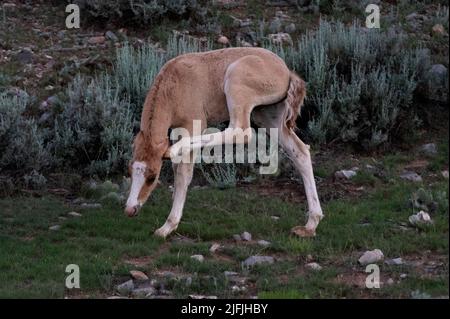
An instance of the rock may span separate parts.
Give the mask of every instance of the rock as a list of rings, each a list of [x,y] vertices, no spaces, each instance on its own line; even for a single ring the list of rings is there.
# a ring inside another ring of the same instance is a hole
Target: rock
[[[268,241],[264,240],[259,240],[258,239],[257,244],[261,246],[266,247],[270,246],[272,244]]]
[[[269,31],[272,33],[279,33],[281,31],[282,27],[282,22],[280,18],[279,17],[275,17],[271,22],[269,26]]]
[[[82,214],[78,213],[73,211],[74,212],[70,212],[66,215],[68,215],[72,217],[82,217]]]
[[[352,170],[342,170],[335,172],[335,177],[339,179],[346,179],[348,180],[352,178],[357,175],[356,171]]]
[[[119,40],[119,38],[111,31],[107,31],[105,34],[105,38],[109,40],[114,42],[118,42]]]
[[[133,297],[140,298],[147,298],[149,297],[157,294],[157,290],[154,287],[150,286],[146,286],[144,287],[140,287],[132,290],[132,293]]]
[[[381,250],[377,249],[370,251],[366,251],[358,260],[358,262],[360,265],[364,265],[377,263],[382,260],[383,260],[384,256]]]
[[[423,180],[421,176],[414,172],[410,171],[404,171],[400,176],[400,178],[406,180],[414,182],[422,182]]]
[[[61,226],[59,225],[53,225],[55,226],[51,226],[50,225],[49,230],[56,231],[60,230]]]
[[[432,86],[445,86],[446,84],[448,73],[448,69],[442,64],[433,64],[427,72],[426,76],[428,81],[430,81]]]
[[[188,276],[190,277],[188,277],[185,279],[185,283],[186,287],[190,287],[192,285],[192,281],[193,281],[192,277]]]
[[[242,239],[240,235],[238,234],[234,234],[233,237],[234,240],[237,241],[241,241]]]
[[[273,264],[274,262],[274,258],[270,256],[249,256],[243,263],[243,265],[247,267],[251,267],[256,265],[269,264]]]
[[[211,296],[201,295],[197,295],[193,294],[188,296],[190,297],[188,298],[193,299],[218,299],[218,297],[217,296],[209,295]]]
[[[283,45],[281,44],[286,44],[293,45],[293,41],[291,37],[288,33],[278,33],[274,34],[269,34],[268,37],[270,41],[276,44]]]
[[[423,211],[420,211],[419,213],[412,215],[408,219],[410,224],[414,226],[431,224],[433,223],[429,214]]]
[[[110,300],[119,299],[129,299],[129,298],[122,296],[109,296],[111,297],[107,297],[107,299],[112,299]]]
[[[272,220],[277,221],[281,218],[278,216],[273,215],[273,216],[270,217]]]
[[[394,283],[394,280],[391,278],[389,278],[386,283],[386,284],[391,285],[395,284]]]
[[[432,156],[436,155],[438,152],[437,147],[435,143],[429,143],[421,146],[419,150],[423,153],[427,155]]]
[[[133,280],[129,280],[125,282],[117,286],[116,285],[116,290],[122,295],[127,295],[131,293],[134,289],[134,284]]]
[[[445,29],[443,25],[441,24],[435,24],[432,28],[432,32],[433,34],[437,34],[441,35],[445,34]]]
[[[209,251],[212,253],[215,253],[217,251],[221,248],[221,245],[217,243],[215,243],[210,247]]]
[[[407,274],[403,273],[401,275],[400,273],[400,278],[403,279],[407,278]]]
[[[57,37],[61,40],[63,40],[65,38],[66,34],[67,31],[65,30],[61,30],[57,32]]]
[[[92,37],[88,39],[88,43],[94,45],[101,44],[105,43],[106,39],[105,36],[94,36],[96,37]]]
[[[99,203],[82,203],[81,206],[81,208],[88,209],[98,209],[102,207],[103,206]]]
[[[441,172],[442,176],[446,179],[449,179],[449,172],[450,171],[446,170]]]
[[[385,264],[390,265],[400,265],[404,264],[403,260],[399,256],[399,258],[390,259],[385,261]]]
[[[190,258],[199,262],[203,262],[204,260],[204,256],[199,254],[197,255],[192,255]]]
[[[288,33],[292,33],[296,31],[296,25],[293,23],[288,24],[285,28],[285,32]]]
[[[16,56],[17,61],[21,63],[22,64],[30,64],[32,63],[34,59],[34,55],[32,51],[30,49],[24,48],[26,49],[22,49]]]
[[[248,232],[243,232],[241,235],[242,240],[247,241],[251,241],[252,239],[252,235]]]
[[[130,274],[135,280],[140,280],[142,281],[149,280],[149,278],[146,274],[141,271],[137,270],[132,270],[131,269]]]
[[[232,292],[235,293],[239,293],[244,292],[248,289],[244,286],[240,286],[242,287],[235,285],[231,287]]]
[[[221,44],[225,46],[230,44],[229,39],[225,36],[221,35],[223,36],[221,36],[217,39],[217,43]]]
[[[312,262],[307,264],[304,266],[308,269],[316,271],[320,271],[322,268],[323,267],[319,265],[319,264],[315,262]]]

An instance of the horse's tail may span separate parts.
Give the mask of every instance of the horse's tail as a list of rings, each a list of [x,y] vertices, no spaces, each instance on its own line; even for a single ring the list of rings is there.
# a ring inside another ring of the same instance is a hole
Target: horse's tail
[[[298,76],[295,72],[291,71],[290,74],[290,82],[286,97],[284,102],[285,104],[285,120],[286,126],[290,129],[294,129],[296,126],[296,120],[300,113],[301,107],[303,104],[306,94],[306,85],[305,81]]]

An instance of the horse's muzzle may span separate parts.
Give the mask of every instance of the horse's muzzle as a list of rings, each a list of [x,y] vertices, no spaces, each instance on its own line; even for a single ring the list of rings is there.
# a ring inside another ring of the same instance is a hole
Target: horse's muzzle
[[[125,214],[129,217],[134,217],[138,215],[139,207],[140,206],[128,207],[128,205],[125,209]]]

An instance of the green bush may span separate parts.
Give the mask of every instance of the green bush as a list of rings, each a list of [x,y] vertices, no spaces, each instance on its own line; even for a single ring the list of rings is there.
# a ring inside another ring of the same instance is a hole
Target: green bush
[[[421,73],[420,62],[427,59],[427,51],[408,47],[406,40],[399,35],[374,29],[367,29],[359,27],[356,22],[349,27],[342,24],[321,21],[319,28],[302,36],[297,45],[284,48],[268,44],[267,46],[285,59],[288,65],[304,77],[308,84],[308,94],[302,114],[308,116],[303,122],[309,121],[306,125],[307,133],[315,142],[324,143],[337,140],[354,144],[368,150],[390,142],[394,138],[400,138],[408,135],[420,124],[413,103],[414,93]]]
[[[61,112],[55,115],[55,122],[52,134],[51,148],[58,160],[60,168],[68,168],[90,174],[106,175],[124,171],[130,158],[133,133],[136,123],[130,105],[126,99],[122,99],[119,95],[119,89],[108,75],[103,75],[95,79],[90,80],[77,76],[74,81],[67,89],[67,99]]]
[[[13,172],[19,171],[22,175],[31,174],[35,176],[44,169],[52,164],[52,157],[49,152],[46,143],[44,131],[39,128],[35,120],[24,115],[28,102],[28,97],[25,95],[12,95],[8,93],[0,93],[0,172],[6,171]]]
[[[92,17],[96,19],[113,20],[122,19],[134,21],[141,24],[155,24],[164,17],[180,18],[192,15],[201,10],[204,4],[196,0],[116,0],[112,1],[106,0],[78,0],[72,3],[78,4],[83,9]]]

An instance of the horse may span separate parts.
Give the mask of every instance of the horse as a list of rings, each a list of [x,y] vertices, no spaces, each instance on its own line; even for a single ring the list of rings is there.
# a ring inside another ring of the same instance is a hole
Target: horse
[[[323,216],[314,178],[309,145],[303,143],[295,133],[295,123],[306,95],[306,84],[297,74],[289,69],[283,60],[271,51],[261,48],[236,47],[203,52],[184,54],[170,60],[162,67],[146,97],[141,117],[140,130],[133,141],[133,156],[128,168],[131,179],[131,186],[124,213],[131,217],[136,216],[158,183],[163,160],[172,159],[172,166],[174,173],[174,184],[172,208],[164,225],[155,231],[155,235],[165,238],[177,228],[180,222],[188,188],[193,176],[194,162],[174,163],[173,158],[184,151],[192,152],[206,146],[215,146],[231,143],[247,143],[252,137],[251,122],[262,128],[277,128],[279,143],[302,177],[308,204],[308,219],[306,225],[293,227],[292,233],[301,237],[315,237],[317,227]],[[203,131],[209,125],[229,121],[229,125],[225,130],[215,133],[194,135],[193,122],[199,120]],[[169,129],[182,127],[190,134],[171,144],[168,135]]]

